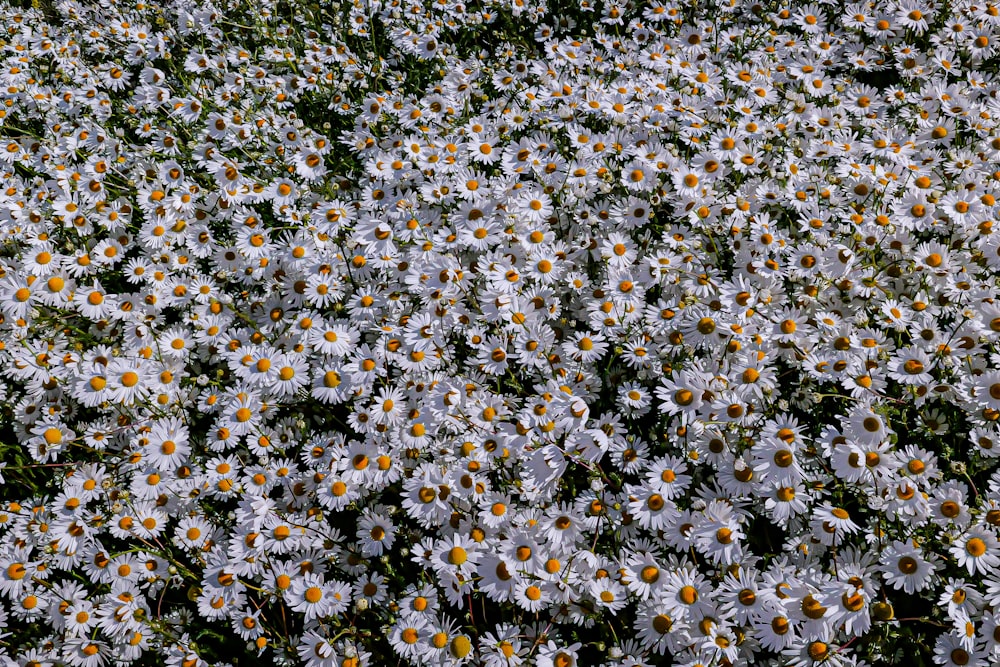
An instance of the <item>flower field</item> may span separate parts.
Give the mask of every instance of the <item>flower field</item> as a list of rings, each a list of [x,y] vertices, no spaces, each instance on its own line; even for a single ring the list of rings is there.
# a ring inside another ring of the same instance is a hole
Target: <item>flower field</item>
[[[482,667],[985,666],[1000,663],[1000,5],[974,0],[881,0],[851,4],[781,0],[0,0],[0,667],[299,665],[307,667]]]

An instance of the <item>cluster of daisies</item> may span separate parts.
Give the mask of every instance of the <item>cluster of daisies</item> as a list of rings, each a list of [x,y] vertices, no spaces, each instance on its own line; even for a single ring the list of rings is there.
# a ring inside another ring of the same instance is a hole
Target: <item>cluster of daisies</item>
[[[0,666],[230,665],[535,667],[985,665],[1000,661],[1000,235],[1000,6],[978,0],[880,0],[850,4],[780,0],[357,0],[322,4],[297,0],[0,0]]]

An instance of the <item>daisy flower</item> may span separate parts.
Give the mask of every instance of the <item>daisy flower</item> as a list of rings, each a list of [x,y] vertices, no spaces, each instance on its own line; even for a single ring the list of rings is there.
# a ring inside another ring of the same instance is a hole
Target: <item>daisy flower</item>
[[[107,380],[108,400],[125,405],[131,405],[145,399],[151,391],[143,366],[135,360],[131,360],[121,357],[113,359],[108,365]]]
[[[606,353],[609,347],[604,336],[600,334],[585,332],[574,334],[573,339],[563,344],[563,349],[566,356],[582,363],[590,363],[599,359]]]
[[[813,533],[822,544],[834,545],[843,541],[844,537],[860,530],[859,526],[851,520],[850,515],[847,511],[839,507],[832,507],[826,503],[815,509],[812,522]]]
[[[930,583],[936,569],[935,563],[925,558],[920,548],[910,542],[894,541],[883,551],[880,560],[882,573],[887,583],[897,590],[902,589],[905,593],[910,594],[924,590]]]
[[[665,527],[669,516],[676,512],[677,508],[673,501],[651,489],[635,489],[638,495],[632,496],[636,499],[629,501],[628,509],[630,515],[641,527],[657,530]]]
[[[361,544],[362,553],[369,556],[381,556],[384,551],[392,548],[395,538],[396,529],[388,519],[366,512],[358,522],[357,536]]]
[[[660,596],[660,601],[671,615],[683,620],[699,618],[704,615],[709,615],[713,613],[712,604],[706,597],[706,584],[703,577],[699,573],[686,569],[682,569],[675,571],[670,571]]]
[[[960,667],[978,664],[987,659],[986,652],[971,646],[966,646],[962,638],[953,632],[940,634],[934,646],[935,663],[947,667]]]
[[[62,659],[73,667],[100,667],[104,665],[110,654],[110,649],[105,642],[99,641],[84,637],[75,637],[67,639],[60,652]]]
[[[519,607],[529,612],[538,612],[548,601],[548,596],[544,587],[537,582],[533,582],[528,580],[522,580],[514,586],[513,602]]]
[[[308,572],[304,577],[294,580],[285,598],[290,608],[294,611],[301,612],[306,622],[334,614],[337,607],[344,603],[342,593],[339,600],[335,597],[337,593],[331,585],[327,584],[321,576]]]
[[[664,654],[674,646],[677,638],[688,628],[681,619],[676,619],[661,606],[651,603],[641,605],[636,618],[634,628],[637,634],[637,638],[643,647],[660,655]]]
[[[517,667],[522,664],[527,656],[528,648],[520,637],[520,631],[518,627],[510,624],[500,624],[493,631],[485,632],[479,642],[479,647],[486,667]]]
[[[920,349],[907,348],[893,356],[888,365],[889,377],[905,385],[916,385],[929,383],[933,381],[933,377],[930,372],[934,367],[930,357]]]
[[[403,618],[393,626],[388,636],[389,642],[395,652],[403,658],[410,659],[426,651],[432,630],[424,618],[410,615]]]
[[[299,355],[291,353],[283,353],[276,356],[272,365],[275,370],[270,390],[278,400],[285,399],[293,396],[308,383],[309,377],[308,373],[309,367],[305,360]]]
[[[598,608],[605,609],[611,612],[616,612],[624,607],[626,603],[626,588],[621,584],[613,580],[609,577],[605,577],[592,582],[590,589],[590,593],[593,597]]]
[[[968,569],[970,575],[988,572],[1000,564],[1000,543],[993,532],[981,526],[974,526],[960,537],[949,550],[959,566]]]
[[[95,321],[109,317],[118,305],[115,295],[107,293],[97,280],[93,285],[88,288],[78,287],[73,296],[73,303],[82,316]]]

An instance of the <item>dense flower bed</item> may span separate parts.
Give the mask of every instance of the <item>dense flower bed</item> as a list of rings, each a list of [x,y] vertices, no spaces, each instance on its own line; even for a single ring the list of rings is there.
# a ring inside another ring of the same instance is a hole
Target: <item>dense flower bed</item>
[[[850,4],[738,0],[369,0],[311,3],[304,0],[37,0],[33,5],[0,0],[0,405],[2,415],[0,511],[0,664],[26,666],[269,664],[536,667],[679,665],[988,665],[1000,659],[1000,235],[994,226],[1000,182],[1000,8],[987,2],[910,0]]]

